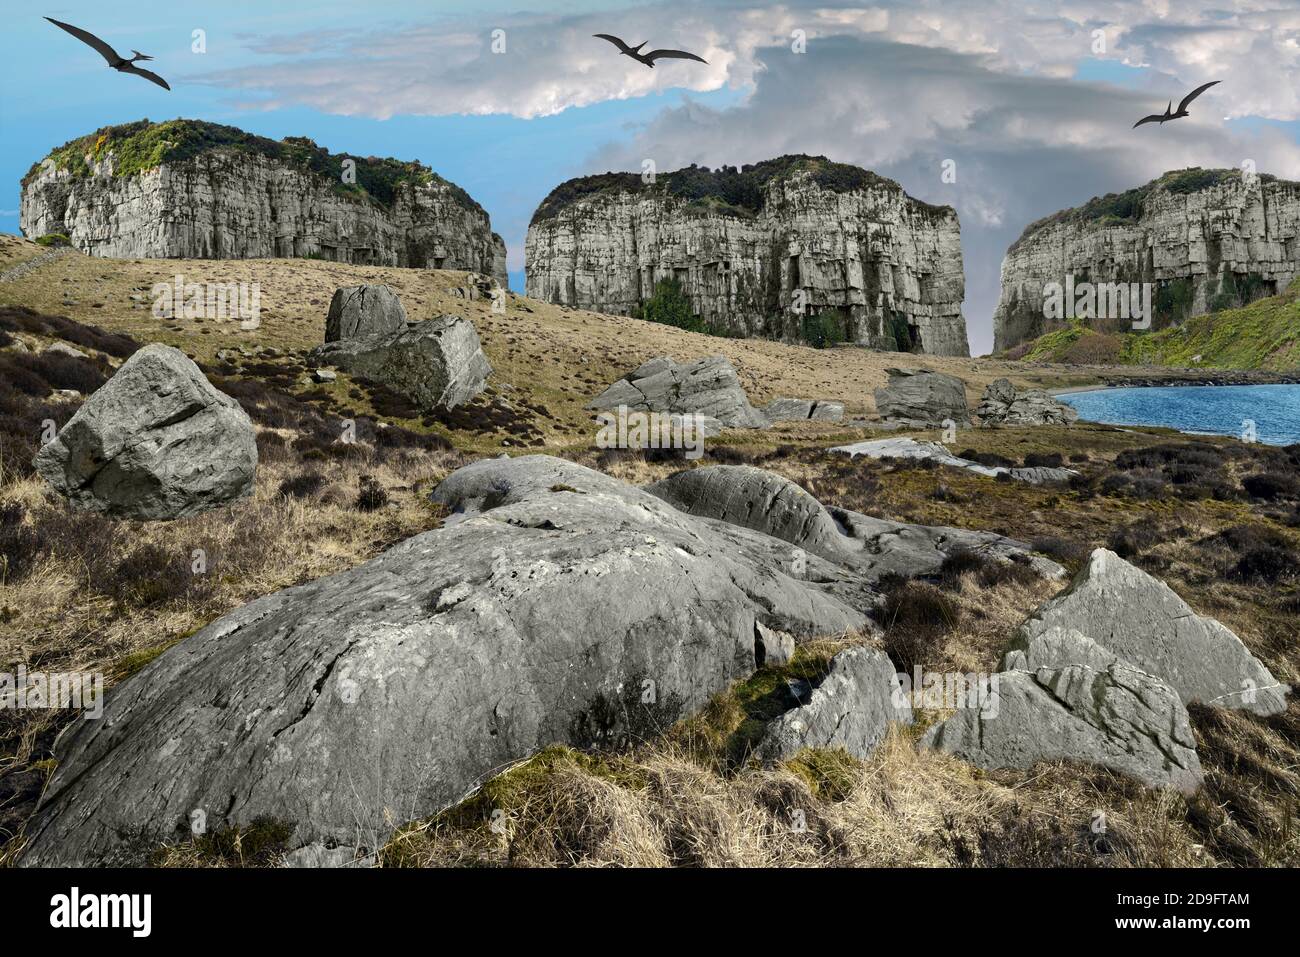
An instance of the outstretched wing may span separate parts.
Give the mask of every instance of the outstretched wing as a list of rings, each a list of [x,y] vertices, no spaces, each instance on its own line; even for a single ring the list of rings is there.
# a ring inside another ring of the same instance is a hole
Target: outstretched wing
[[[619,48],[621,52],[627,53],[631,52],[631,48],[622,40],[612,35],[604,34],[597,34],[593,37],[604,39],[612,43]]]
[[[1136,123],[1134,125],[1134,129],[1143,124],[1153,122],[1158,122],[1167,118],[1167,114],[1152,114],[1141,119]]]
[[[157,74],[149,70],[138,67],[132,64],[128,64],[122,68],[122,72],[130,72],[145,78],[169,91],[170,87],[166,81]]]
[[[661,49],[648,52],[644,57],[645,61],[652,63],[655,60],[661,58],[677,58],[694,60],[703,63],[708,63],[705,60],[697,55],[684,51],[668,49]]]
[[[1179,104],[1178,112],[1185,111],[1189,103],[1210,87],[1222,81],[1212,81],[1197,88],[1187,95]]]
[[[66,23],[45,17],[50,22],[86,43],[100,53],[110,65],[115,65],[123,59],[111,46],[92,34],[84,30]]]

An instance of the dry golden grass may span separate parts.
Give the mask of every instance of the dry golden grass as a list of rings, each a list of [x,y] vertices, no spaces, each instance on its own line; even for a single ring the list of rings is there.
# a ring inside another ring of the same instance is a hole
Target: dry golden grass
[[[1145,792],[1091,769],[1044,765],[1032,775],[987,774],[941,753],[917,749],[912,732],[895,728],[868,761],[860,762],[840,752],[809,753],[768,770],[752,766],[722,776],[677,750],[654,745],[597,766],[564,749],[551,749],[512,773],[521,784],[503,803],[479,805],[485,816],[477,823],[436,821],[401,830],[380,854],[384,866],[778,866],[1194,866],[1214,863],[1185,822],[1186,804],[1177,795]],[[829,798],[810,764],[833,777],[837,792]]]

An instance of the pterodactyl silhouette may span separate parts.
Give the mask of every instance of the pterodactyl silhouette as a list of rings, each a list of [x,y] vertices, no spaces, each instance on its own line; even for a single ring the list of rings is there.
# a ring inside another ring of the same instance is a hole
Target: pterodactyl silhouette
[[[670,49],[658,49],[643,53],[639,52],[646,45],[645,41],[633,48],[617,37],[606,34],[597,34],[593,37],[604,39],[612,43],[619,48],[621,55],[626,55],[653,69],[655,60],[673,58],[694,60],[703,63],[708,63],[703,58],[688,52]]]
[[[137,60],[146,61],[154,58],[132,49],[134,56],[129,60],[122,57],[109,45],[91,33],[69,24],[45,17],[50,22],[86,43],[102,55],[110,67],[120,72],[136,74],[168,90],[171,88],[164,79],[152,71],[135,66]]]
[[[1152,122],[1163,123],[1170,120],[1185,117],[1189,115],[1187,108],[1190,102],[1210,87],[1221,81],[1212,81],[1197,88],[1182,99],[1176,112],[1172,111],[1172,101],[1170,101],[1164,114],[1155,114],[1144,117],[1134,124],[1134,129],[1138,126]]]

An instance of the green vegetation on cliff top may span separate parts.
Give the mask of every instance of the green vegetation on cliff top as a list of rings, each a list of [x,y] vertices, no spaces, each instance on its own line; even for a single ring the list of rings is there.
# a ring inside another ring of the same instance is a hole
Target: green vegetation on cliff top
[[[1142,215],[1147,198],[1158,189],[1173,194],[1187,194],[1199,192],[1242,177],[1242,171],[1233,169],[1206,169],[1192,167],[1186,169],[1167,172],[1151,182],[1127,191],[1093,198],[1080,206],[1059,211],[1029,224],[1011,248],[1012,252],[1034,234],[1047,227],[1062,223],[1107,225],[1137,221]],[[1270,174],[1258,174],[1261,182],[1271,182],[1278,179]]]
[[[1293,371],[1300,367],[1300,279],[1295,280],[1282,294],[1258,300],[1240,308],[1227,309],[1190,318],[1178,325],[1151,332],[1106,332],[1088,328],[1078,322],[1048,333],[1011,353],[1028,361],[1074,364],[1115,364],[1166,367],[1248,370]]]
[[[541,203],[531,219],[533,223],[552,218],[565,208],[587,197],[601,193],[655,191],[682,198],[702,209],[739,217],[752,216],[763,208],[765,187],[771,182],[781,180],[796,172],[807,171],[818,187],[837,192],[848,192],[873,186],[883,186],[902,191],[898,183],[856,166],[833,162],[825,157],[793,154],[739,167],[723,166],[715,170],[693,165],[671,172],[657,174],[654,183],[643,183],[640,173],[610,172],[571,179],[557,186]],[[952,208],[912,200],[921,208],[936,214],[948,214]]]
[[[178,163],[214,150],[233,150],[254,153],[321,175],[337,193],[362,199],[368,198],[390,207],[403,185],[445,184],[461,207],[479,212],[483,210],[464,190],[441,177],[418,161],[404,162],[397,159],[333,154],[306,137],[288,137],[279,141],[246,132],[235,127],[189,119],[179,119],[156,123],[145,120],[102,128],[58,147],[49,154],[57,169],[69,171],[76,178],[91,174],[87,158],[94,162],[113,152],[115,176],[128,177],[167,163]],[[349,158],[355,162],[355,183],[343,182],[343,162]],[[40,172],[42,162],[35,163],[22,180],[24,186]]]

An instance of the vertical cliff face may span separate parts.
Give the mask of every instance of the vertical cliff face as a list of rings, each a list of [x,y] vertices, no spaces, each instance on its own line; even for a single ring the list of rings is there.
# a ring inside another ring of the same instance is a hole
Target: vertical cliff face
[[[897,184],[863,170],[809,157],[784,157],[754,166],[713,172],[692,168],[658,176],[653,185],[632,174],[609,174],[569,181],[553,191],[534,216],[525,241],[527,295],[548,301],[617,314],[632,314],[664,279],[679,279],[694,312],[709,325],[742,335],[798,339],[805,317],[833,310],[844,316],[846,340],[881,349],[907,348],[935,355],[969,355],[961,307],[965,289],[956,211],[922,203],[906,195]]]
[[[1138,189],[1094,199],[1083,206],[1058,213],[1031,225],[1006,254],[1001,271],[1002,295],[994,319],[995,351],[1005,350],[1035,338],[1060,325],[1059,321],[1044,318],[1044,286],[1074,277],[1075,282],[1150,282],[1157,288],[1156,299],[1165,301],[1168,314],[1156,320],[1177,320],[1280,291],[1300,273],[1300,185],[1261,175],[1245,178],[1239,171],[1192,169],[1168,173]]]
[[[506,284],[504,242],[491,230],[488,214],[462,190],[416,163],[334,156],[303,138],[276,142],[227,127],[185,120],[153,125],[146,122],[103,130],[64,146],[36,165],[23,181],[19,224],[29,238],[61,233],[87,254],[120,258],[216,258],[315,257],[344,262],[406,267],[462,269],[485,273]]]

